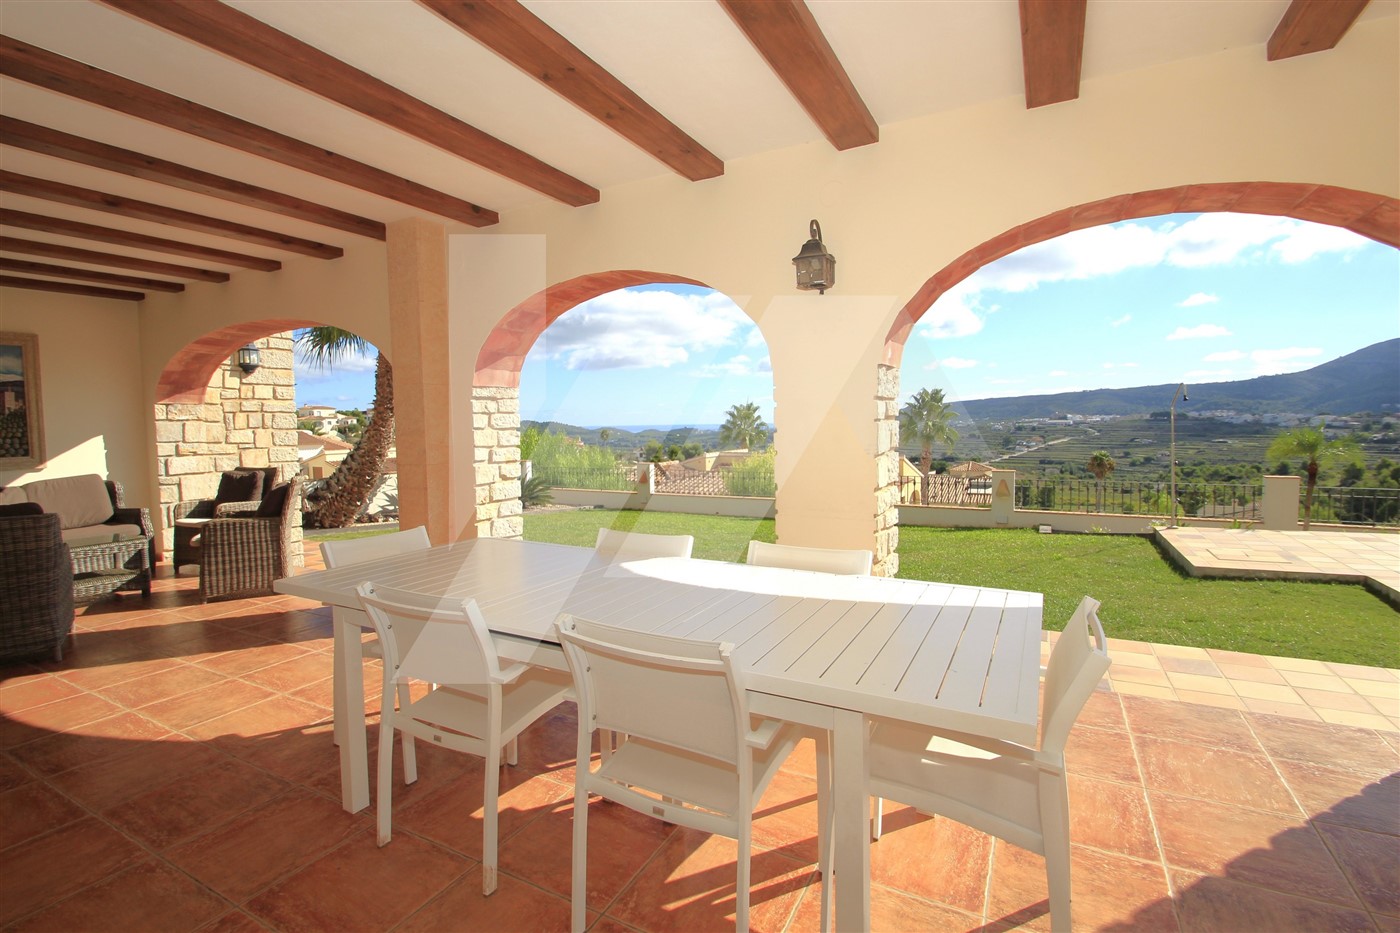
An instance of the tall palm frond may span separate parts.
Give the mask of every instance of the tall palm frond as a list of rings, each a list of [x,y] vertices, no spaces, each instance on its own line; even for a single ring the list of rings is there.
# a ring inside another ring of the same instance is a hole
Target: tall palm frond
[[[933,444],[939,444],[951,451],[959,437],[958,431],[951,424],[959,418],[945,399],[944,391],[940,389],[920,389],[901,410],[899,418],[901,442],[905,444],[918,444],[921,449],[920,468],[922,476],[921,487],[922,502],[929,503],[930,472]]]

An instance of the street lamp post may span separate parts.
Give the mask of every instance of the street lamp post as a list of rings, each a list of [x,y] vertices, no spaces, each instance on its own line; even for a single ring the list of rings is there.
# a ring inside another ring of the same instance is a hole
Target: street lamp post
[[[1176,472],[1177,463],[1175,441],[1175,408],[1178,400],[1183,401],[1189,401],[1186,384],[1180,382],[1173,397],[1170,408],[1170,452],[1171,486],[1170,490],[1171,502],[1171,527],[1175,528],[1177,524],[1178,503],[1177,499]]]

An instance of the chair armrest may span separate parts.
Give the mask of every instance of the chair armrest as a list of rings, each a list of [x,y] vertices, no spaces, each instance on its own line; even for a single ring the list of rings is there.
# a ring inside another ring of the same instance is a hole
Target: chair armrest
[[[237,517],[215,519],[208,522],[201,531],[202,542],[201,555],[203,560],[209,560],[213,554],[223,553],[233,557],[252,556],[253,552],[247,549],[260,547],[275,548],[280,542],[279,521],[274,518]]]
[[[746,742],[751,748],[762,750],[770,747],[780,730],[787,724],[779,720],[764,719],[757,727],[749,731],[746,737]]]
[[[238,502],[226,502],[218,504],[214,509],[214,518],[237,517],[242,513],[255,512],[262,505],[258,499]],[[242,517],[252,517],[246,515]]]
[[[154,535],[154,528],[148,508],[120,507],[115,509],[113,517],[104,524],[122,524],[139,525],[142,529],[144,535],[150,536]]]
[[[186,500],[175,503],[172,509],[172,520],[176,521],[186,518],[214,518],[213,499],[204,499],[202,500]]]
[[[530,668],[530,665],[518,662],[501,670],[501,684],[508,684],[512,683],[516,680]]]

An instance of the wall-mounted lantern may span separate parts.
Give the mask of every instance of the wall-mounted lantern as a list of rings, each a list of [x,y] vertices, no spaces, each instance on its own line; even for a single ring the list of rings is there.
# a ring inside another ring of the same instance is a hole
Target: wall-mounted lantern
[[[260,367],[260,355],[259,350],[255,344],[250,342],[237,351],[237,363],[245,375],[250,375]]]
[[[833,287],[835,278],[835,257],[827,251],[821,239],[821,229],[817,220],[813,219],[810,223],[810,237],[792,261],[796,269],[796,285],[801,290],[818,290],[821,295],[828,288]]]

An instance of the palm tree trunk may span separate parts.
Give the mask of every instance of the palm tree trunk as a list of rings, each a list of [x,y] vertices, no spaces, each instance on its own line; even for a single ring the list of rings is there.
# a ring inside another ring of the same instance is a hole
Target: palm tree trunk
[[[1309,463],[1307,467],[1307,480],[1304,504],[1304,531],[1309,530],[1314,493],[1319,467],[1315,461]]]
[[[926,447],[922,450],[920,462],[922,475],[921,482],[921,505],[929,505],[930,480],[929,473],[931,465],[931,448]]]
[[[387,457],[394,433],[394,410],[392,369],[386,357],[380,352],[376,361],[374,413],[361,438],[325,484],[307,496],[306,522],[310,527],[339,528],[351,525],[367,504]]]

